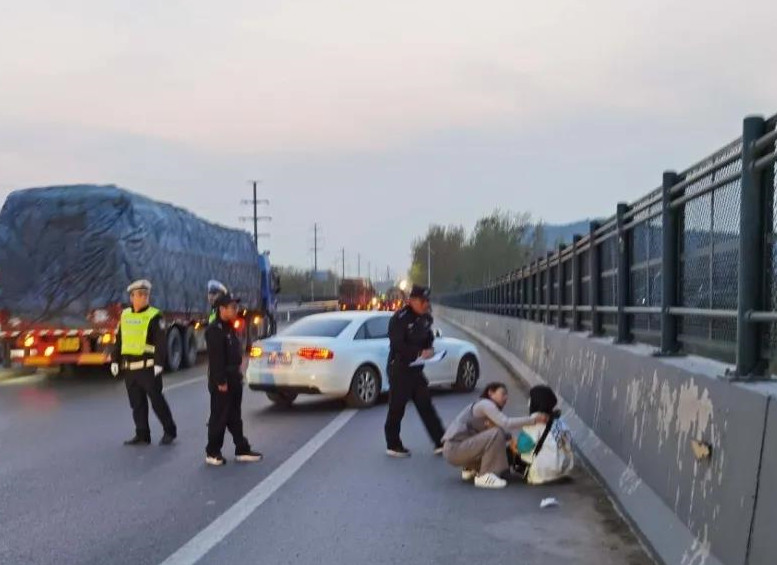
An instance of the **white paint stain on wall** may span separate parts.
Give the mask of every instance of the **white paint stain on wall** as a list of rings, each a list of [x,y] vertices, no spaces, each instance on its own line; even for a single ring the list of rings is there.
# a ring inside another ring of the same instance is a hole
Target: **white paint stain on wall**
[[[665,441],[667,441],[675,415],[675,407],[677,400],[677,391],[672,391],[667,381],[665,379],[661,386],[657,418],[658,430],[658,450],[660,451]]]
[[[639,488],[642,483],[642,479],[637,474],[634,468],[632,460],[630,459],[627,467],[623,472],[619,480],[619,489],[625,494],[630,496]]]
[[[700,540],[697,536],[690,548],[686,550],[681,561],[681,565],[704,565],[709,560],[711,545],[709,538],[708,526],[705,524],[703,531],[703,535]]]
[[[678,435],[677,456],[678,467],[682,470],[682,453],[686,451],[690,439],[704,439],[713,416],[714,408],[707,389],[700,390],[693,378],[680,387],[675,430]]]

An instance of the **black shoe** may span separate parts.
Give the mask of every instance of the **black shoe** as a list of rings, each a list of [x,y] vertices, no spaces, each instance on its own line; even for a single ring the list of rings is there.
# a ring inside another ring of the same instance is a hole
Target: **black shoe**
[[[132,446],[137,445],[150,445],[150,437],[143,437],[136,434],[134,437],[124,442],[124,445]]]
[[[263,455],[250,449],[240,452],[236,452],[235,459],[239,462],[258,462],[263,459]]]
[[[392,447],[388,448],[386,452],[388,456],[399,458],[406,458],[411,456],[411,452],[403,446],[401,445],[392,448]]]
[[[163,437],[160,441],[159,445],[164,446],[166,446],[172,444],[176,438],[176,435],[165,433]]]
[[[214,466],[222,466],[226,464],[225,458],[220,453],[215,455],[206,455],[206,464]]]

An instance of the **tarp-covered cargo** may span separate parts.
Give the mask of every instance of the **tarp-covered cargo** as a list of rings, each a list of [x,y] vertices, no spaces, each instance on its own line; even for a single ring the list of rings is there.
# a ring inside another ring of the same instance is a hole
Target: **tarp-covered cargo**
[[[41,320],[82,320],[88,311],[111,304],[127,302],[126,287],[134,279],[145,278],[153,282],[152,303],[168,313],[190,314],[207,311],[206,285],[209,279],[215,278],[225,283],[233,293],[241,297],[245,306],[255,309],[260,303],[260,276],[257,252],[249,233],[212,224],[183,209],[144,197],[113,186],[76,185],[18,190],[9,195],[0,213],[0,308],[19,316]]]

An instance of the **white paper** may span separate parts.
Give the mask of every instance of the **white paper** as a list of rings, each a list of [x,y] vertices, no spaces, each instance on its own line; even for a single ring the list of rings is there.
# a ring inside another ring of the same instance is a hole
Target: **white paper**
[[[433,355],[430,359],[419,359],[409,365],[411,367],[422,366],[426,364],[436,363],[441,361],[445,357],[447,353],[445,350],[441,350]]]
[[[555,498],[549,497],[551,498],[546,498],[541,501],[540,508],[542,509],[550,507],[555,507],[559,506],[559,502]]]

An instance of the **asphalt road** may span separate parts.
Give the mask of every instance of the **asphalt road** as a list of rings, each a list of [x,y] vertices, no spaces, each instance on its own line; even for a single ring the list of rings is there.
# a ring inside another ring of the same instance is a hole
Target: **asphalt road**
[[[503,491],[483,491],[460,481],[459,472],[434,455],[414,409],[408,408],[402,438],[414,455],[408,460],[386,458],[382,435],[386,404],[355,413],[336,401],[304,400],[286,411],[271,406],[262,393],[244,392],[244,418],[247,437],[266,457],[259,465],[230,463],[224,468],[206,467],[203,459],[208,405],[203,366],[165,378],[166,394],[178,424],[179,439],[172,447],[124,447],[121,442],[134,433],[124,385],[101,375],[64,378],[44,374],[0,379],[0,564],[133,564],[234,563],[301,564],[430,563],[461,564],[483,563],[637,565],[652,563],[612,507],[603,490],[580,468],[570,483],[547,487],[529,487],[516,482]],[[445,423],[473,396],[441,391],[434,400]],[[502,366],[482,351],[482,381],[511,381]],[[526,399],[511,383],[510,413],[526,413]],[[561,502],[558,508],[540,510],[540,500],[551,495]],[[162,437],[158,423],[152,415],[154,441]],[[446,335],[458,335],[451,327],[441,327]],[[223,452],[231,460],[231,444]]]

